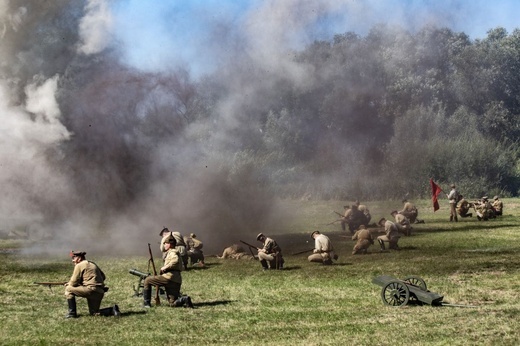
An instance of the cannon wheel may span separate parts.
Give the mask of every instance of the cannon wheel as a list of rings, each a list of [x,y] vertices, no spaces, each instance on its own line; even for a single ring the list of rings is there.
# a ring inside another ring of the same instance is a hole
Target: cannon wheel
[[[381,297],[384,304],[394,306],[403,306],[407,304],[410,298],[410,293],[408,288],[405,283],[396,280],[390,282],[384,286],[381,292]]]
[[[421,290],[426,291],[427,291],[427,287],[426,283],[422,278],[415,276],[409,276],[401,280],[409,284],[420,288]]]

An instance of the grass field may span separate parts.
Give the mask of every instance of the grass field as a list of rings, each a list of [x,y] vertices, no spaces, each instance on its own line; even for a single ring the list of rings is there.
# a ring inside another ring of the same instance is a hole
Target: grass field
[[[498,219],[480,223],[474,218],[449,224],[447,206],[433,214],[429,201],[419,201],[420,218],[427,222],[415,226],[415,234],[400,239],[401,251],[379,252],[378,246],[372,246],[367,255],[351,256],[353,242],[339,230],[339,225],[321,226],[335,219],[330,210],[341,208],[342,201],[285,201],[288,210],[296,212],[295,222],[285,229],[273,230],[273,238],[277,239],[285,252],[286,269],[277,271],[262,271],[257,261],[223,260],[208,256],[206,269],[196,268],[183,273],[183,292],[193,298],[196,309],[172,308],[162,305],[148,310],[142,309],[142,300],[133,296],[133,287],[139,279],[127,273],[130,268],[147,269],[147,257],[86,257],[97,263],[106,272],[109,289],[101,307],[119,303],[123,316],[119,318],[89,316],[85,300],[77,299],[80,318],[65,320],[66,304],[61,287],[30,286],[33,281],[67,281],[72,271],[72,265],[66,255],[55,257],[26,256],[16,252],[4,251],[0,254],[0,327],[0,345],[159,345],[168,344],[191,345],[510,345],[520,345],[520,256],[519,227],[520,199],[504,199],[505,215]],[[420,276],[426,281],[429,290],[444,295],[444,302],[473,305],[477,308],[440,307],[409,305],[397,308],[383,305],[380,296],[382,288],[371,283],[373,277],[384,274],[400,278],[410,275]],[[341,258],[334,266],[324,266],[306,262],[306,254],[295,256],[289,254],[313,247],[308,233],[317,228],[330,236]],[[394,202],[367,203],[375,220],[401,205]],[[23,245],[15,241],[0,241],[0,247],[5,249]]]

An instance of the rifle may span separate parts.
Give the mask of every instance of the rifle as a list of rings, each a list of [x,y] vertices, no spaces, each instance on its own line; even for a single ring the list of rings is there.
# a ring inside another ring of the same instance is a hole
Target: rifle
[[[255,246],[241,240],[239,241],[241,242],[249,247],[251,253],[254,258],[255,256],[252,250],[253,248],[257,250],[259,249],[259,248]]]
[[[314,249],[309,249],[302,251],[291,254],[292,255],[294,256],[297,255],[313,251],[315,249],[313,248]]]
[[[142,282],[145,278],[151,275],[152,274],[148,273],[141,272],[136,269],[130,269],[129,272],[131,274],[139,277],[139,279],[137,287],[133,286],[133,288],[136,297],[142,295],[142,289],[144,289],[144,286]]]
[[[33,285],[39,285],[48,286],[49,289],[52,293],[52,286],[63,286],[68,282],[33,282]]]
[[[332,211],[341,217],[344,218],[344,214],[342,214],[336,211]]]
[[[157,273],[153,257],[152,251],[150,245],[150,243],[148,243],[149,256],[150,256],[148,263],[148,269],[150,268],[150,264],[152,265],[154,276],[157,276]],[[156,292],[154,300],[156,305],[160,305],[160,300],[159,296],[160,292],[160,288],[157,284],[156,286]]]
[[[334,220],[334,221],[327,224],[324,225],[326,226],[331,225],[339,221],[343,221],[343,219],[336,219],[338,220]]]

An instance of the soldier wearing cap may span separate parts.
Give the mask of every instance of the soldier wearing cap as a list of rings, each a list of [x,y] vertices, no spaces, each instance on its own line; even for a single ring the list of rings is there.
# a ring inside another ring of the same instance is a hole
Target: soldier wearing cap
[[[68,314],[64,317],[69,318],[74,318],[78,317],[75,297],[83,297],[87,299],[88,306],[90,315],[99,315],[108,316],[113,315],[117,317],[120,316],[119,306],[115,305],[109,308],[99,309],[105,292],[109,289],[104,286],[104,281],[106,277],[102,270],[93,262],[85,260],[86,252],[75,251],[71,251],[70,255],[74,264],[74,270],[69,282],[65,284],[65,295],[68,305]]]
[[[204,266],[204,257],[202,249],[203,245],[202,241],[199,240],[194,233],[190,233],[189,237],[185,237],[185,241],[187,249],[187,253],[189,258],[192,265]]]
[[[345,211],[344,215],[341,221],[341,226],[343,230],[346,230],[346,225],[348,225],[349,230],[353,235],[355,230],[357,230],[360,225],[367,225],[367,221],[366,217],[362,212],[358,210],[358,205],[355,204],[349,207],[344,205]]]
[[[261,233],[257,234],[257,240],[263,243],[263,248],[258,248],[258,257],[262,266],[263,270],[272,269],[283,269],[284,260],[283,258],[281,249],[275,241]]]
[[[161,241],[161,248],[164,252],[164,263],[160,270],[160,275],[146,277],[143,286],[143,290],[144,308],[151,308],[151,286],[164,286],[168,297],[170,305],[176,307],[183,306],[193,308],[193,305],[189,296],[181,296],[180,291],[182,283],[182,279],[181,272],[183,268],[182,261],[176,248],[176,240],[172,233],[166,234]]]
[[[172,234],[176,241],[176,245],[175,247],[178,252],[185,270],[189,269],[188,268],[188,263],[189,257],[187,251],[187,247],[183,237],[180,232],[176,231],[172,232],[166,227],[164,227],[161,231],[159,235],[163,238],[168,235]],[[161,244],[160,247],[161,251],[163,254],[165,257],[165,253],[163,244]],[[163,259],[164,261],[164,256]]]
[[[400,238],[396,224],[384,218],[381,218],[378,223],[381,227],[384,227],[385,235],[378,236],[377,239],[381,247],[381,251],[385,251],[385,246],[384,242],[389,242],[389,249],[399,250],[398,243],[399,238]]]
[[[494,209],[492,205],[489,201],[487,196],[485,196],[477,203],[475,203],[475,207],[477,216],[477,218],[480,222],[482,220],[486,221],[490,219],[491,218],[496,218]]]
[[[494,200],[492,204],[493,207],[495,211],[495,215],[500,216],[504,215],[503,214],[503,203],[499,198],[498,196],[494,196]]]
[[[395,210],[391,212],[391,214],[395,220],[395,224],[400,232],[406,235],[406,236],[410,236],[411,235],[412,227],[410,223],[410,220],[402,214],[400,213],[396,210]]]
[[[457,210],[457,203],[458,203],[460,199],[460,195],[458,191],[456,189],[456,185],[452,184],[450,185],[451,189],[447,197],[449,201],[450,207],[450,222],[453,221],[458,222],[457,213],[456,208]]]
[[[315,242],[315,247],[313,251],[313,254],[308,257],[308,261],[311,262],[323,263],[325,265],[330,265],[333,263],[332,259],[337,260],[338,256],[334,253],[334,249],[332,244],[329,238],[325,235],[316,230],[316,231],[312,232],[311,237]]]
[[[471,208],[475,205],[467,200],[461,194],[460,198],[461,198],[458,206],[457,209],[458,214],[463,218],[470,217],[474,216],[473,215],[473,213],[469,213],[470,208]]]
[[[365,228],[365,226],[361,225],[354,235],[353,234],[352,239],[353,241],[357,240],[357,242],[354,247],[352,253],[352,255],[361,254],[365,254],[367,253],[367,249],[374,243],[371,233],[368,229]]]

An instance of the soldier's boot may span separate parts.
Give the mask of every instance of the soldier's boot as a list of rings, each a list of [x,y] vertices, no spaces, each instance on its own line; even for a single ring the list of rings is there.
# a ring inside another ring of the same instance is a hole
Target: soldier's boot
[[[263,259],[261,260],[260,261],[260,262],[262,266],[263,270],[267,270],[269,269],[268,266],[267,261]]]
[[[79,317],[77,315],[76,301],[74,297],[70,299],[67,299],[68,307],[68,314],[64,317],[67,318],[75,318]]]
[[[151,308],[151,293],[152,293],[150,289],[144,289],[143,291],[143,295],[144,305],[143,303],[144,308]]]
[[[190,297],[188,296],[181,296],[174,302],[173,306],[175,307],[179,307],[194,308],[194,306]]]
[[[454,221],[453,220],[453,215],[450,215],[450,222]]]
[[[111,316],[120,317],[121,314],[119,308],[117,304],[116,304],[112,307],[104,308],[99,310],[99,315],[104,316]]]
[[[378,241],[380,245],[381,251],[385,251],[386,250],[385,247],[384,241],[380,239],[378,239]]]

